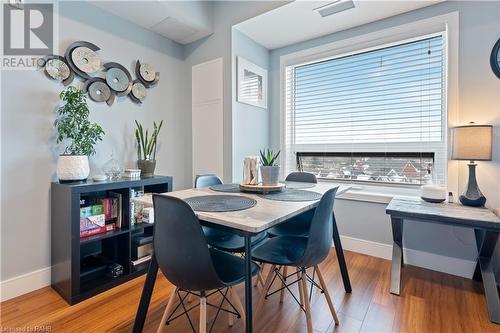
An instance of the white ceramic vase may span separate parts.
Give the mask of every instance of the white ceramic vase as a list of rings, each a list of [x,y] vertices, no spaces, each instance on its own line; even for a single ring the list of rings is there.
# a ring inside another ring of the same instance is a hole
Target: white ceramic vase
[[[57,166],[57,176],[60,181],[79,181],[86,180],[88,177],[90,172],[88,156],[80,155],[60,155],[58,159]]]

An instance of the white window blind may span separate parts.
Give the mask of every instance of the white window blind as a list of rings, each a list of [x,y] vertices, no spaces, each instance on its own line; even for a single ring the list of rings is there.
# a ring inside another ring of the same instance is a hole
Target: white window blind
[[[339,153],[345,158],[345,153],[353,152],[353,164],[363,164],[366,172],[351,179],[386,181],[389,177],[379,173],[370,177],[370,153],[374,163],[373,153],[391,153],[391,158],[383,159],[387,165],[376,170],[389,170],[393,175],[404,171],[398,169],[402,163],[408,172],[408,162],[422,175],[431,163],[438,180],[444,182],[446,175],[446,154],[445,69],[444,39],[438,35],[341,57],[286,67],[285,139],[288,171],[295,168],[296,152]],[[434,153],[433,161],[427,161],[417,166],[413,160],[404,161],[406,154],[419,153]],[[335,169],[334,163],[318,175],[328,174],[335,175],[347,173]],[[398,163],[393,169],[390,161],[398,157],[397,152],[402,153]],[[363,152],[369,153],[364,160]],[[402,179],[399,175],[391,179]]]

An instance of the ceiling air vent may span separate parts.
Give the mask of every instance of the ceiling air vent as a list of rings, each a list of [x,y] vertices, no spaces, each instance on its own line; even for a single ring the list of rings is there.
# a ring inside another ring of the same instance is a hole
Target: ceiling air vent
[[[351,0],[337,0],[322,6],[313,9],[313,11],[316,11],[323,17],[329,16],[343,11],[351,9],[355,7],[354,2]]]

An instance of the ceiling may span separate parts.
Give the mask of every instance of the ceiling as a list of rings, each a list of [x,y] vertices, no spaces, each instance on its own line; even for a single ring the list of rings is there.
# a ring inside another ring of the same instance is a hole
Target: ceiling
[[[195,41],[212,34],[212,26],[213,22],[212,9],[212,4],[208,1],[157,1],[91,1],[92,4],[115,15],[119,16],[129,21],[177,42],[181,44],[187,44]]]
[[[353,0],[355,7],[351,9],[328,16],[322,17],[314,9],[333,2],[334,1],[296,1],[283,6],[243,22],[235,26],[239,30],[268,49],[274,49],[358,26],[410,11],[435,4],[446,0],[387,1],[363,0]]]

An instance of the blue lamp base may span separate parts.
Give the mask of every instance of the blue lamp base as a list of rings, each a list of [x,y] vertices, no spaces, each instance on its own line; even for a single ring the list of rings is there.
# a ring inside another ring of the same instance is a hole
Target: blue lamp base
[[[459,197],[460,202],[464,205],[468,206],[481,207],[485,205],[487,199],[485,197],[481,192],[478,186],[476,178],[476,164],[471,163],[468,164],[469,170],[469,176],[467,186],[465,190]]]

